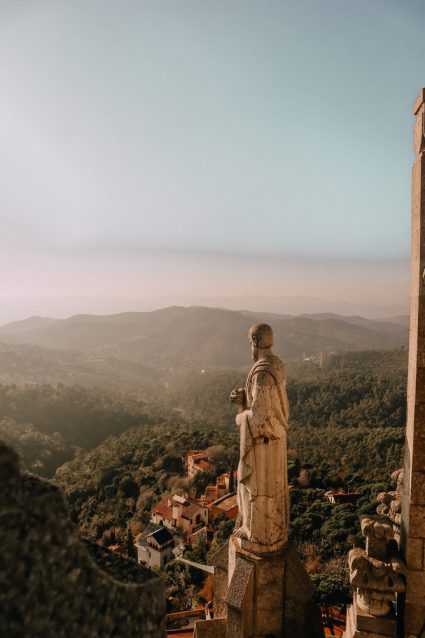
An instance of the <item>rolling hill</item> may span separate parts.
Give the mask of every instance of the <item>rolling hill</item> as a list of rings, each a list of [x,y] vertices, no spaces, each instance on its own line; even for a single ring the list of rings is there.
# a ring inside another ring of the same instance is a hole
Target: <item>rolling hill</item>
[[[77,384],[87,387],[97,386],[129,391],[146,396],[157,384],[161,375],[161,371],[134,361],[119,359],[109,355],[104,355],[93,352],[83,352],[62,350],[27,344],[5,343],[0,343],[0,383],[6,384],[17,383],[38,384],[42,383],[55,384]]]
[[[6,344],[23,344],[89,355],[92,359],[96,357],[130,362],[150,368],[172,371],[176,369],[207,367],[237,367],[249,364],[250,356],[247,341],[247,331],[252,323],[266,321],[272,324],[275,334],[276,353],[286,359],[316,355],[320,353],[400,347],[407,346],[407,325],[403,317],[394,320],[378,321],[357,317],[344,317],[332,314],[290,316],[200,307],[172,307],[150,312],[135,312],[104,316],[94,315],[78,315],[62,320],[33,318],[0,327],[0,341]]]

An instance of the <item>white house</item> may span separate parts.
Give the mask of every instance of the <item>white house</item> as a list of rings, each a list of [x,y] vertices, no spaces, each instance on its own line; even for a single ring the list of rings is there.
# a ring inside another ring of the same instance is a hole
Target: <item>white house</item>
[[[171,532],[167,528],[150,523],[140,535],[135,542],[135,546],[137,550],[137,557],[138,563],[145,565],[150,568],[162,569],[170,560],[174,558],[173,550],[176,544],[175,538]]]

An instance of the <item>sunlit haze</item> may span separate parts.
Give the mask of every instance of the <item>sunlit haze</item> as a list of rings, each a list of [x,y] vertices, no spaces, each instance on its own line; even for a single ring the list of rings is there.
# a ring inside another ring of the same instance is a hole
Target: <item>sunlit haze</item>
[[[421,0],[357,0],[225,1],[188,0],[46,1],[0,1],[1,100],[0,105],[0,268],[0,323],[34,314],[64,316],[78,312],[108,312],[149,309],[176,303],[248,307],[279,312],[333,311],[374,315],[407,313],[410,221],[410,187],[412,102],[424,83],[425,5]]]

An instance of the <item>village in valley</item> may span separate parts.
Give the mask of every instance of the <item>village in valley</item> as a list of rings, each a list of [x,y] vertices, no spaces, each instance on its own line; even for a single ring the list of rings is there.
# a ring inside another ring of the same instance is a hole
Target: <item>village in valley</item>
[[[151,507],[149,520],[144,529],[132,538],[133,548],[126,543],[108,545],[109,550],[136,560],[139,564],[165,576],[173,573],[173,565],[189,566],[188,579],[183,581],[184,592],[178,591],[167,598],[167,632],[169,636],[193,636],[194,622],[213,617],[212,599],[214,586],[213,554],[218,551],[233,531],[238,514],[237,493],[237,471],[232,469],[219,475],[210,450],[189,450],[182,459],[185,476],[194,485],[203,485],[213,477],[216,483],[205,485],[203,493],[196,497],[187,493],[163,494],[162,498]],[[341,635],[345,619],[345,600],[343,594],[339,603],[337,599],[322,609],[325,635]],[[340,486],[332,490],[317,488],[308,490],[320,502],[336,505],[347,504],[355,505],[361,494]],[[303,489],[303,479],[294,478],[290,488]],[[304,487],[308,488],[308,481],[304,470]],[[297,457],[292,449],[291,455]]]
[[[135,545],[137,549],[137,560],[148,567],[162,569],[173,558],[183,557],[185,549],[203,541],[208,547],[213,538],[218,522],[235,519],[238,511],[235,487],[236,471],[232,470],[216,477],[216,485],[207,485],[204,494],[197,498],[184,494],[165,495],[152,509],[150,522],[146,527],[135,539]],[[188,451],[184,459],[184,466],[188,478],[193,479],[199,474],[214,475],[215,467],[205,451]]]

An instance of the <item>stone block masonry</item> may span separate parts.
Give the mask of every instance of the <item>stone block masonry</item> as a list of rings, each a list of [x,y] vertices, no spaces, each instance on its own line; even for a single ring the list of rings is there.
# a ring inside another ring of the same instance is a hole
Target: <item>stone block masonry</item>
[[[214,608],[223,616],[212,621],[201,621],[196,623],[195,638],[323,638],[324,635],[319,608],[314,602],[314,588],[304,567],[300,561],[294,547],[290,543],[278,553],[256,555],[241,549],[239,540],[232,537],[227,545],[218,552],[212,561],[215,566],[220,565],[220,573],[225,571],[224,557],[228,555],[226,578],[221,578],[216,584],[214,595]]]
[[[425,566],[424,561],[425,519],[425,277],[425,89],[421,89],[414,105],[415,124],[414,129],[414,141],[415,159],[412,172],[412,233],[411,256],[411,294],[409,352],[406,446],[402,506],[401,544],[407,565],[406,591],[404,615],[404,638],[416,638],[425,635]]]

